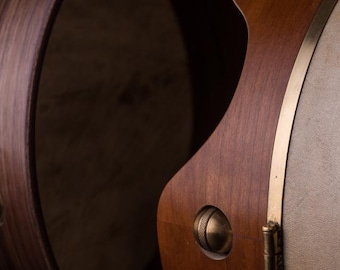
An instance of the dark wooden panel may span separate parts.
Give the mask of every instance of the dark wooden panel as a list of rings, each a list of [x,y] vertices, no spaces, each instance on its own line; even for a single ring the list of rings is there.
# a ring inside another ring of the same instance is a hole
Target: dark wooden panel
[[[259,0],[255,1],[240,0],[235,1],[244,15],[248,28],[248,45],[244,66],[239,83],[232,101],[220,124],[206,143],[170,182],[165,189],[159,202],[158,221],[159,241],[164,269],[183,269],[180,265],[184,264],[190,269],[263,269],[263,248],[261,228],[266,222],[267,198],[271,157],[278,118],[289,76],[302,41],[321,0],[285,1]],[[201,254],[195,244],[185,245],[186,241],[190,243],[194,243],[193,234],[188,232],[192,229],[195,212],[205,205],[214,205],[221,209],[229,219],[234,233],[233,249],[226,259],[218,263],[212,260],[201,265]]]
[[[54,262],[47,243],[44,229],[34,182],[34,170],[31,163],[33,154],[30,146],[31,126],[31,114],[33,110],[34,90],[37,83],[44,41],[49,23],[56,9],[55,0],[31,0],[27,1],[15,0],[5,0],[0,3],[0,68],[1,72],[0,81],[0,181],[1,195],[5,209],[5,222],[0,231],[0,269],[54,269]]]
[[[307,1],[277,1],[262,0],[254,1],[238,0],[237,2],[247,21],[249,34],[248,49],[241,79],[232,102],[220,125],[209,140],[197,154],[174,178],[165,190],[160,201],[159,214],[159,232],[163,263],[169,269],[183,269],[184,264],[189,269],[238,269],[240,265],[245,269],[261,269],[263,265],[261,254],[262,250],[261,227],[265,222],[270,161],[277,120],[288,78],[300,45],[311,20],[321,0]],[[41,0],[19,1],[1,1],[0,8],[0,131],[0,188],[6,212],[5,223],[0,232],[0,269],[53,269],[54,263],[47,244],[35,190],[34,171],[31,162],[33,153],[30,147],[32,104],[36,84],[42,46],[50,16],[54,9],[55,1]],[[207,204],[213,204],[222,209],[229,218],[235,234],[234,248],[226,260],[216,262],[206,258],[195,245],[191,229],[196,210]]]
[[[234,94],[241,72],[246,51],[247,37],[247,29],[246,24],[241,14],[232,1],[216,0],[209,1],[205,0],[171,0],[180,25],[187,50],[192,84],[192,92],[194,105],[193,134],[192,149],[195,153],[211,134],[216,127],[223,116]]]

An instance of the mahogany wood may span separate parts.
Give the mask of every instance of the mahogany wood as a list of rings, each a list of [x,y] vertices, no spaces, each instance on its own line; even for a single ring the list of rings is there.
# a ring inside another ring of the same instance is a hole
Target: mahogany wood
[[[266,224],[267,198],[271,158],[277,123],[283,98],[292,68],[299,49],[312,19],[322,0],[281,1],[275,0],[235,0],[247,23],[248,29],[248,46],[242,74],[234,96],[224,117],[210,138],[190,161],[177,173],[164,190],[159,203],[158,218],[158,234],[162,261],[164,269],[264,269],[263,254],[262,226]],[[221,209],[229,219],[233,230],[233,247],[226,259],[218,261],[210,259],[203,254],[195,242],[193,234],[193,222],[197,211],[206,205],[213,205]]]
[[[46,36],[60,1],[52,0],[5,0],[0,2],[0,120],[0,189],[5,211],[5,223],[0,229],[0,269],[18,270],[31,269],[38,270],[55,269],[54,259],[51,254],[44,228],[39,205],[34,174],[33,127],[35,91],[37,85]]]
[[[247,39],[247,27],[242,15],[232,1],[218,0],[213,1],[195,0],[171,0],[176,15],[178,19],[184,41],[186,45],[191,77],[191,81],[194,109],[192,145],[192,151],[195,153],[211,134],[218,124],[223,116],[233,96],[234,91],[227,91],[231,89],[235,90],[240,76],[246,51]]]
[[[208,141],[183,169],[174,177],[163,192],[159,206],[158,219],[159,241],[164,269],[263,269],[261,226],[266,222],[268,182],[271,156],[277,121],[284,93],[297,52],[312,18],[322,0],[255,0],[235,0],[243,14],[248,25],[248,48],[241,77],[233,99],[222,121]],[[46,36],[60,1],[54,0],[5,0],[0,2],[0,170],[0,191],[5,209],[5,223],[0,229],[0,269],[54,269],[56,265],[49,247],[41,216],[34,175],[33,130],[34,106],[35,94]],[[194,241],[192,227],[195,214],[199,209],[209,203],[220,208],[230,220],[234,235],[233,249],[225,260],[215,261],[208,258],[200,251]]]

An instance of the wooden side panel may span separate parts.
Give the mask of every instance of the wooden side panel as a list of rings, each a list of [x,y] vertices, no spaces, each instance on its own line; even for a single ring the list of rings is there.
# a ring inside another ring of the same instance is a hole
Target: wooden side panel
[[[34,179],[34,170],[31,163],[33,154],[30,150],[30,140],[32,98],[34,102],[34,88],[37,82],[37,72],[41,58],[40,53],[51,14],[55,11],[55,0],[5,0],[0,2],[0,144],[0,189],[5,211],[5,223],[0,229],[0,269],[8,269],[12,270],[19,269],[50,269],[54,268],[53,258],[50,254],[43,228],[36,193]]]
[[[159,204],[158,219],[158,233],[164,269],[263,269],[263,256],[262,227],[266,222],[267,200],[271,157],[278,118],[284,94],[295,59],[308,28],[322,0],[283,1],[261,0],[256,1],[238,0],[235,1],[244,15],[248,28],[248,46],[243,71],[233,99],[222,121],[209,139],[192,159],[177,173],[164,190]],[[196,212],[205,205],[213,205],[221,209],[229,219],[234,233],[233,249],[225,260],[219,261],[204,258],[198,247],[194,244],[193,223]]]
[[[247,37],[247,27],[242,15],[235,5],[233,1],[219,0],[208,1],[196,0],[169,0],[173,3],[174,10],[177,16],[187,50],[187,55],[189,62],[189,67],[191,78],[191,84],[194,109],[192,145],[195,152],[199,149],[219,123],[232,99],[242,70],[244,58],[246,53]]]

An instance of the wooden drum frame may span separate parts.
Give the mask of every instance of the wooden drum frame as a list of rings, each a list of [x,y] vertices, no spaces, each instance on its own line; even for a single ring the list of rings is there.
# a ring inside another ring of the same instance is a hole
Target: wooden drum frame
[[[288,0],[284,1],[260,0],[235,0],[235,4],[242,14],[248,29],[248,43],[242,72],[236,91],[227,84],[220,83],[219,87],[230,94],[224,104],[231,102],[226,113],[210,138],[196,154],[175,176],[165,188],[159,203],[158,218],[158,232],[162,261],[164,269],[277,269],[277,258],[266,258],[262,227],[273,218],[267,212],[272,156],[280,113],[293,68],[303,41],[314,17],[322,3],[333,2],[328,0]],[[6,270],[32,269],[37,270],[56,269],[57,265],[48,242],[40,208],[35,179],[34,148],[34,117],[37,87],[47,39],[61,1],[53,0],[11,0],[0,3],[0,132],[0,188],[2,203],[4,207],[4,222],[0,230],[0,268]],[[193,224],[199,210],[210,205],[216,206],[226,215],[232,228],[233,240],[231,251],[217,260],[206,255],[196,242],[193,232]],[[189,33],[191,28],[190,20],[181,20],[184,34]],[[187,11],[197,2],[189,0],[185,2]],[[201,41],[204,46],[204,37]]]

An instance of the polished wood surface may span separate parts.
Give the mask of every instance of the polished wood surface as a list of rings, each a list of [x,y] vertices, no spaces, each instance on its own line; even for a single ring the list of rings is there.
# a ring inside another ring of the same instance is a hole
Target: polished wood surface
[[[211,134],[218,124],[223,116],[234,94],[230,89],[235,90],[242,70],[247,44],[247,27],[242,15],[238,10],[233,1],[220,0],[216,1],[188,0],[171,0],[176,15],[178,19],[184,41],[186,46],[189,63],[189,69],[191,77],[191,84],[194,108],[192,146],[192,151],[195,153]]]
[[[285,91],[295,59],[308,28],[322,0],[284,1],[261,0],[255,1],[237,0],[235,1],[243,15],[248,27],[248,45],[243,69],[237,89],[226,113],[214,133],[192,159],[177,173],[164,190],[159,204],[158,217],[158,234],[162,261],[164,269],[264,269],[263,253],[262,226],[266,224],[266,218],[270,165],[277,123]],[[195,242],[193,234],[193,222],[197,211],[206,205],[213,205],[221,209],[227,216],[233,229],[233,247],[226,259],[218,261],[207,258]]]
[[[261,228],[266,222],[267,197],[270,163],[277,121],[287,82],[299,48],[312,18],[322,0],[281,1],[275,0],[235,0],[244,16],[248,26],[248,45],[244,66],[237,89],[225,116],[209,140],[176,176],[170,182],[164,191],[160,201],[158,215],[158,229],[161,252],[164,269],[263,269],[263,248]],[[0,269],[52,269],[56,267],[47,241],[38,199],[34,174],[33,126],[35,94],[46,37],[59,2],[55,0],[5,0],[0,2],[0,163],[0,191],[5,209],[5,223],[0,229]],[[225,260],[215,261],[206,257],[197,246],[193,237],[193,222],[196,212],[206,204],[218,206],[229,218],[234,234],[233,249]]]
[[[35,92],[38,80],[45,41],[48,30],[58,5],[54,0],[5,0],[0,2],[0,116],[0,189],[5,211],[5,219],[4,224],[0,229],[0,269],[29,269],[40,270],[53,269],[55,265],[47,242],[39,205],[34,174],[33,127]]]

